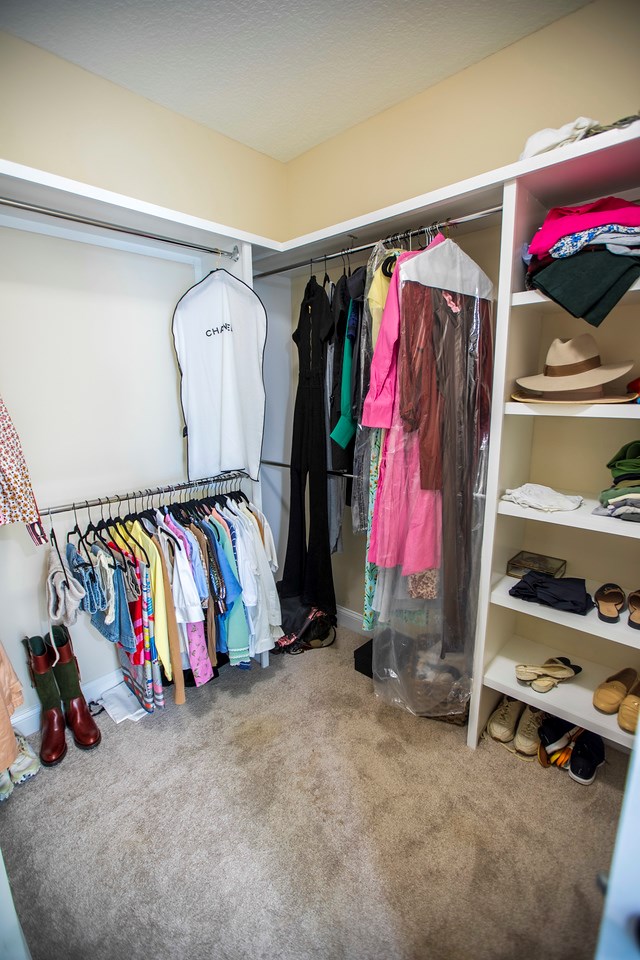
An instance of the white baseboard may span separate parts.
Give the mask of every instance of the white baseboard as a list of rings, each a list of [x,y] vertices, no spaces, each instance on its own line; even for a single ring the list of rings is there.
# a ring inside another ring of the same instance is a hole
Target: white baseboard
[[[87,701],[99,699],[105,691],[119,684],[123,680],[122,669],[117,669],[92,681],[80,684],[82,691]],[[41,709],[39,705],[31,708],[22,709],[15,712],[11,719],[12,725],[16,728],[25,736],[30,736],[38,731],[40,726],[40,717]]]
[[[371,631],[364,631],[362,625],[362,614],[345,607],[337,605],[337,619],[338,625],[355,632],[361,633],[365,636],[370,636]]]

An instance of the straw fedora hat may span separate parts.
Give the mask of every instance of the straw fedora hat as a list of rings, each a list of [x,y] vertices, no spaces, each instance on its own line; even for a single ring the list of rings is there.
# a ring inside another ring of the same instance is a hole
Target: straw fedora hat
[[[522,388],[539,393],[584,390],[608,383],[627,373],[633,367],[633,361],[603,364],[595,340],[591,334],[586,333],[569,340],[555,339],[549,347],[543,373],[533,376],[518,378],[515,382]]]

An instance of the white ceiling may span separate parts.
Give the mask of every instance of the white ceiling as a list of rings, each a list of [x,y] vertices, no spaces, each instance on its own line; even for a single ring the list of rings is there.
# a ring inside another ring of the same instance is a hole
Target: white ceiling
[[[589,0],[361,0],[0,0],[0,28],[268,155],[286,161],[346,129],[419,92],[586,4]],[[523,111],[528,91],[523,90]]]

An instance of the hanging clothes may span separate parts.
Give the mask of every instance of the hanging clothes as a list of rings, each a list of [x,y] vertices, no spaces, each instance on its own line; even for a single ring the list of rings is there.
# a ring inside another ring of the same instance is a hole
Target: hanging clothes
[[[491,317],[492,283],[453,241],[438,237],[424,252],[400,254],[389,288],[371,368],[370,387],[364,406],[363,423],[385,429],[367,560],[377,565],[377,577],[371,607],[378,614],[373,646],[374,689],[378,695],[421,716],[452,716],[464,714],[470,693],[480,545],[484,510],[492,364]]]
[[[370,468],[372,448],[371,429],[362,423],[363,407],[369,388],[371,363],[375,344],[396,258],[402,251],[387,248],[383,242],[379,242],[373,249],[367,264],[362,313],[360,327],[358,373],[359,380],[357,398],[353,411],[357,425],[354,446],[352,470],[353,476],[351,499],[352,528],[354,533],[369,531],[369,510]]]
[[[258,479],[264,427],[265,395],[263,376],[263,358],[267,325],[266,311],[262,302],[249,286],[223,269],[214,271],[186,292],[176,306],[173,318],[173,336],[181,377],[181,396],[188,450],[188,475],[194,479],[212,476],[226,470],[245,469],[254,480]]]
[[[29,534],[36,545],[44,545],[47,541],[32,488],[29,472],[25,461],[20,439],[1,396],[0,397],[0,525],[18,522],[25,523]]]
[[[314,606],[332,615],[336,611],[329,538],[326,473],[327,467],[324,410],[324,369],[325,347],[333,329],[333,320],[327,295],[314,276],[310,278],[304,293],[298,325],[293,335],[299,353],[299,379],[295,402],[291,459],[291,503],[287,548],[280,594],[284,598],[301,597],[301,604]],[[309,534],[307,543],[305,491],[309,480]],[[335,299],[341,282],[336,285]]]

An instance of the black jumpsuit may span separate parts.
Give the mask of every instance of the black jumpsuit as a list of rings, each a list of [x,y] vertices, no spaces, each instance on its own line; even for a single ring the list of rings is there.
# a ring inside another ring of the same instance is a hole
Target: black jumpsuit
[[[301,306],[299,322],[293,336],[299,355],[299,379],[295,402],[292,439],[290,516],[287,548],[280,593],[283,598],[300,596],[302,603],[311,605],[335,615],[336,607],[331,562],[328,520],[326,442],[324,396],[325,345],[332,333],[333,322],[328,297],[314,276],[308,281]],[[307,542],[305,496],[307,473],[309,477],[309,533]]]

